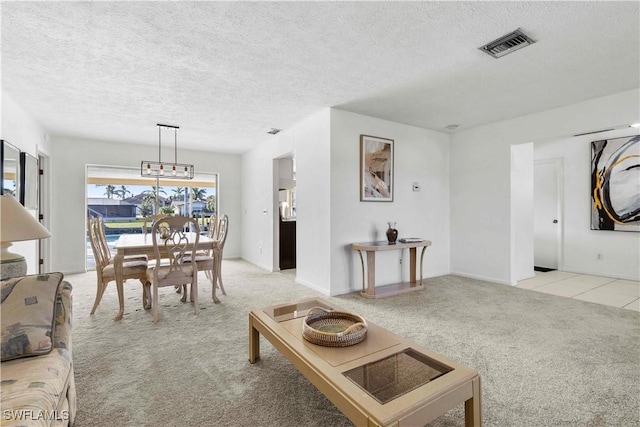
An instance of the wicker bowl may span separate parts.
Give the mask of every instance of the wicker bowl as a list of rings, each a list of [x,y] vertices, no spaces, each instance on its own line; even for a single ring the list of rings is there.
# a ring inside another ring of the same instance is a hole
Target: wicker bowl
[[[303,329],[302,334],[305,339],[313,344],[330,347],[344,347],[354,345],[363,341],[366,337],[368,327],[364,318],[350,313],[341,311],[329,310],[319,307],[313,307],[308,312],[303,322]]]

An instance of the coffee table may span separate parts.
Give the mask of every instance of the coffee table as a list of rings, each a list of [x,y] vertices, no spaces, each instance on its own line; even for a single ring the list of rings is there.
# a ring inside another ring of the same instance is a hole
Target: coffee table
[[[249,313],[249,362],[253,364],[260,359],[260,333],[281,353],[356,426],[409,426],[424,425],[461,403],[465,404],[465,422],[467,426],[481,426],[481,408],[480,377],[476,371],[416,344],[368,321],[367,337],[363,342],[349,347],[324,347],[309,343],[302,336],[302,324],[307,311],[314,306],[329,309],[340,309],[328,301],[318,298],[257,309]]]

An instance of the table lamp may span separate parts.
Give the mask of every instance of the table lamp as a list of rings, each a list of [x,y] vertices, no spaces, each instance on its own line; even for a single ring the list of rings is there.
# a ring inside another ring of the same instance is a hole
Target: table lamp
[[[0,278],[3,280],[26,275],[27,267],[25,259],[22,255],[12,253],[8,250],[12,242],[32,240],[46,238],[51,236],[48,230],[43,226],[11,195],[2,195],[0,198],[0,263],[1,267]]]

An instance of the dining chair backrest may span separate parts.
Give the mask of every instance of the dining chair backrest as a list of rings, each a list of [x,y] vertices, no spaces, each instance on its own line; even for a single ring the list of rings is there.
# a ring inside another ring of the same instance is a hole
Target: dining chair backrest
[[[154,223],[158,220],[167,216],[166,214],[158,214],[154,215],[151,215],[144,218],[143,229],[142,227],[143,233],[145,236],[148,232],[148,227],[152,227]]]
[[[219,247],[222,249],[223,248],[226,241],[226,239],[228,231],[228,227],[229,223],[228,217],[225,213],[220,219],[218,225],[217,233],[217,237],[216,240],[220,243]]]
[[[167,268],[162,278],[157,281],[164,282],[159,286],[165,286],[171,284],[178,284],[191,283],[191,280],[183,281],[192,275],[191,263],[184,261],[189,259],[196,250],[199,243],[200,231],[200,227],[195,219],[183,216],[167,216],[155,221],[152,228],[152,237],[155,256],[158,266],[163,258],[168,260],[168,264],[164,264]],[[161,269],[155,269],[156,272]]]
[[[100,233],[98,225],[98,221],[96,217],[90,216],[88,218],[88,225],[87,230],[92,250],[94,256],[97,269],[101,269],[109,263],[109,260],[105,256],[104,250],[102,247]]]
[[[217,236],[218,224],[218,219],[216,215],[212,215],[209,219],[209,224],[207,232],[207,237],[211,238],[215,240]]]
[[[95,217],[95,223],[96,229],[99,239],[100,246],[102,250],[103,256],[107,263],[111,262],[112,257],[108,245],[105,232],[105,227],[103,217]]]

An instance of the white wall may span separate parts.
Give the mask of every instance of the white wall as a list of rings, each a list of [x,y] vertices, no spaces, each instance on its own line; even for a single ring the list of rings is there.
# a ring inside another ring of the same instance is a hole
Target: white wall
[[[511,246],[515,249],[511,251],[512,258],[511,263],[514,267],[511,272],[511,283],[515,284],[521,280],[534,277],[534,246],[533,229],[534,221],[533,208],[534,200],[533,196],[534,186],[533,142],[511,146],[511,235],[512,239]]]
[[[451,154],[451,269],[453,273],[509,284],[512,279],[512,249],[511,222],[510,145],[557,139],[580,133],[638,122],[640,115],[640,89],[628,91],[584,102],[475,128],[452,135]]]
[[[277,236],[275,226],[278,215],[277,206],[274,202],[274,197],[278,189],[274,177],[279,176],[279,168],[274,168],[274,159],[294,152],[295,140],[291,138],[291,132],[288,130],[283,133],[276,135],[260,144],[254,149],[242,155],[241,160],[241,209],[243,221],[243,230],[241,246],[242,258],[261,267],[270,271],[278,270],[278,266],[274,264],[274,235]]]
[[[360,290],[362,278],[359,257],[351,249],[351,243],[385,238],[387,221],[395,221],[402,237],[425,237],[434,243],[425,256],[425,277],[448,274],[449,267],[449,135],[334,109],[327,109],[262,143],[255,149],[243,155],[242,209],[244,229],[242,248],[243,258],[268,270],[276,270],[273,253],[275,231],[272,226],[277,215],[277,196],[274,200],[274,160],[295,151],[296,163],[297,229],[297,282],[327,294],[335,295]],[[359,202],[359,139],[361,134],[371,134],[395,140],[394,151],[396,169],[393,203]],[[377,284],[408,280],[408,254],[404,253],[404,267],[400,267],[401,252],[378,253]],[[422,184],[421,192],[411,192],[412,181]]]
[[[242,208],[243,222],[242,257],[248,261],[271,271],[279,269],[274,263],[274,250],[277,246],[273,236],[278,236],[277,230],[278,216],[278,183],[274,181],[274,177],[279,176],[278,170],[274,170],[275,159],[292,154],[296,156],[297,238],[296,246],[297,276],[295,280],[329,295],[329,244],[330,210],[329,125],[329,110],[326,109],[312,116],[281,133],[267,139],[257,147],[242,156]]]
[[[331,239],[330,248],[331,294],[335,295],[360,290],[362,283],[361,269],[359,257],[351,248],[352,243],[386,239],[387,222],[394,221],[401,237],[421,237],[432,241],[433,245],[425,255],[424,267],[425,277],[430,277],[448,274],[450,269],[449,262],[449,135],[442,133],[339,110],[331,109]],[[359,146],[361,133],[394,140],[394,202],[361,202],[359,194]],[[376,281],[377,285],[409,280],[408,253],[404,254],[403,269],[399,263],[401,251],[389,251],[376,254]],[[421,184],[421,192],[412,192],[412,181]]]
[[[635,135],[639,131],[629,128],[592,135],[586,135],[536,143],[534,149],[535,160],[561,158],[564,164],[563,202],[564,220],[564,243],[562,256],[563,262],[562,269],[566,271],[614,277],[632,280],[640,280],[640,233],[632,232],[598,231],[590,229],[591,195],[591,142],[603,139]],[[597,260],[597,253],[603,254],[603,260]]]
[[[0,131],[1,139],[5,140],[17,147],[20,151],[25,152],[37,158],[39,153],[48,155],[50,151],[50,144],[45,138],[45,133],[42,127],[33,117],[33,116],[14,100],[12,96],[3,89],[0,114],[1,118],[1,124]],[[27,274],[34,274],[38,272],[37,241],[30,241],[26,242],[17,242],[13,244],[11,251],[24,256],[27,262]],[[44,245],[50,244],[50,239],[44,239]]]
[[[51,169],[52,185],[52,224],[51,228],[53,249],[52,257],[54,270],[70,273],[85,271],[86,195],[86,164],[92,164],[114,166],[125,166],[139,168],[141,160],[146,159],[155,154],[154,145],[128,144],[54,136],[52,144]],[[229,216],[230,226],[224,253],[225,258],[238,257],[240,253],[241,218],[240,211],[240,156],[236,155],[184,150],[180,149],[180,158],[182,162],[194,164],[196,171],[219,173],[219,212]]]
[[[296,184],[297,216],[296,237],[297,241],[296,262],[297,274],[296,281],[326,294],[331,294],[331,227],[333,222],[331,192],[332,173],[330,139],[330,110],[326,109],[302,122],[300,127],[295,126],[296,148]]]

